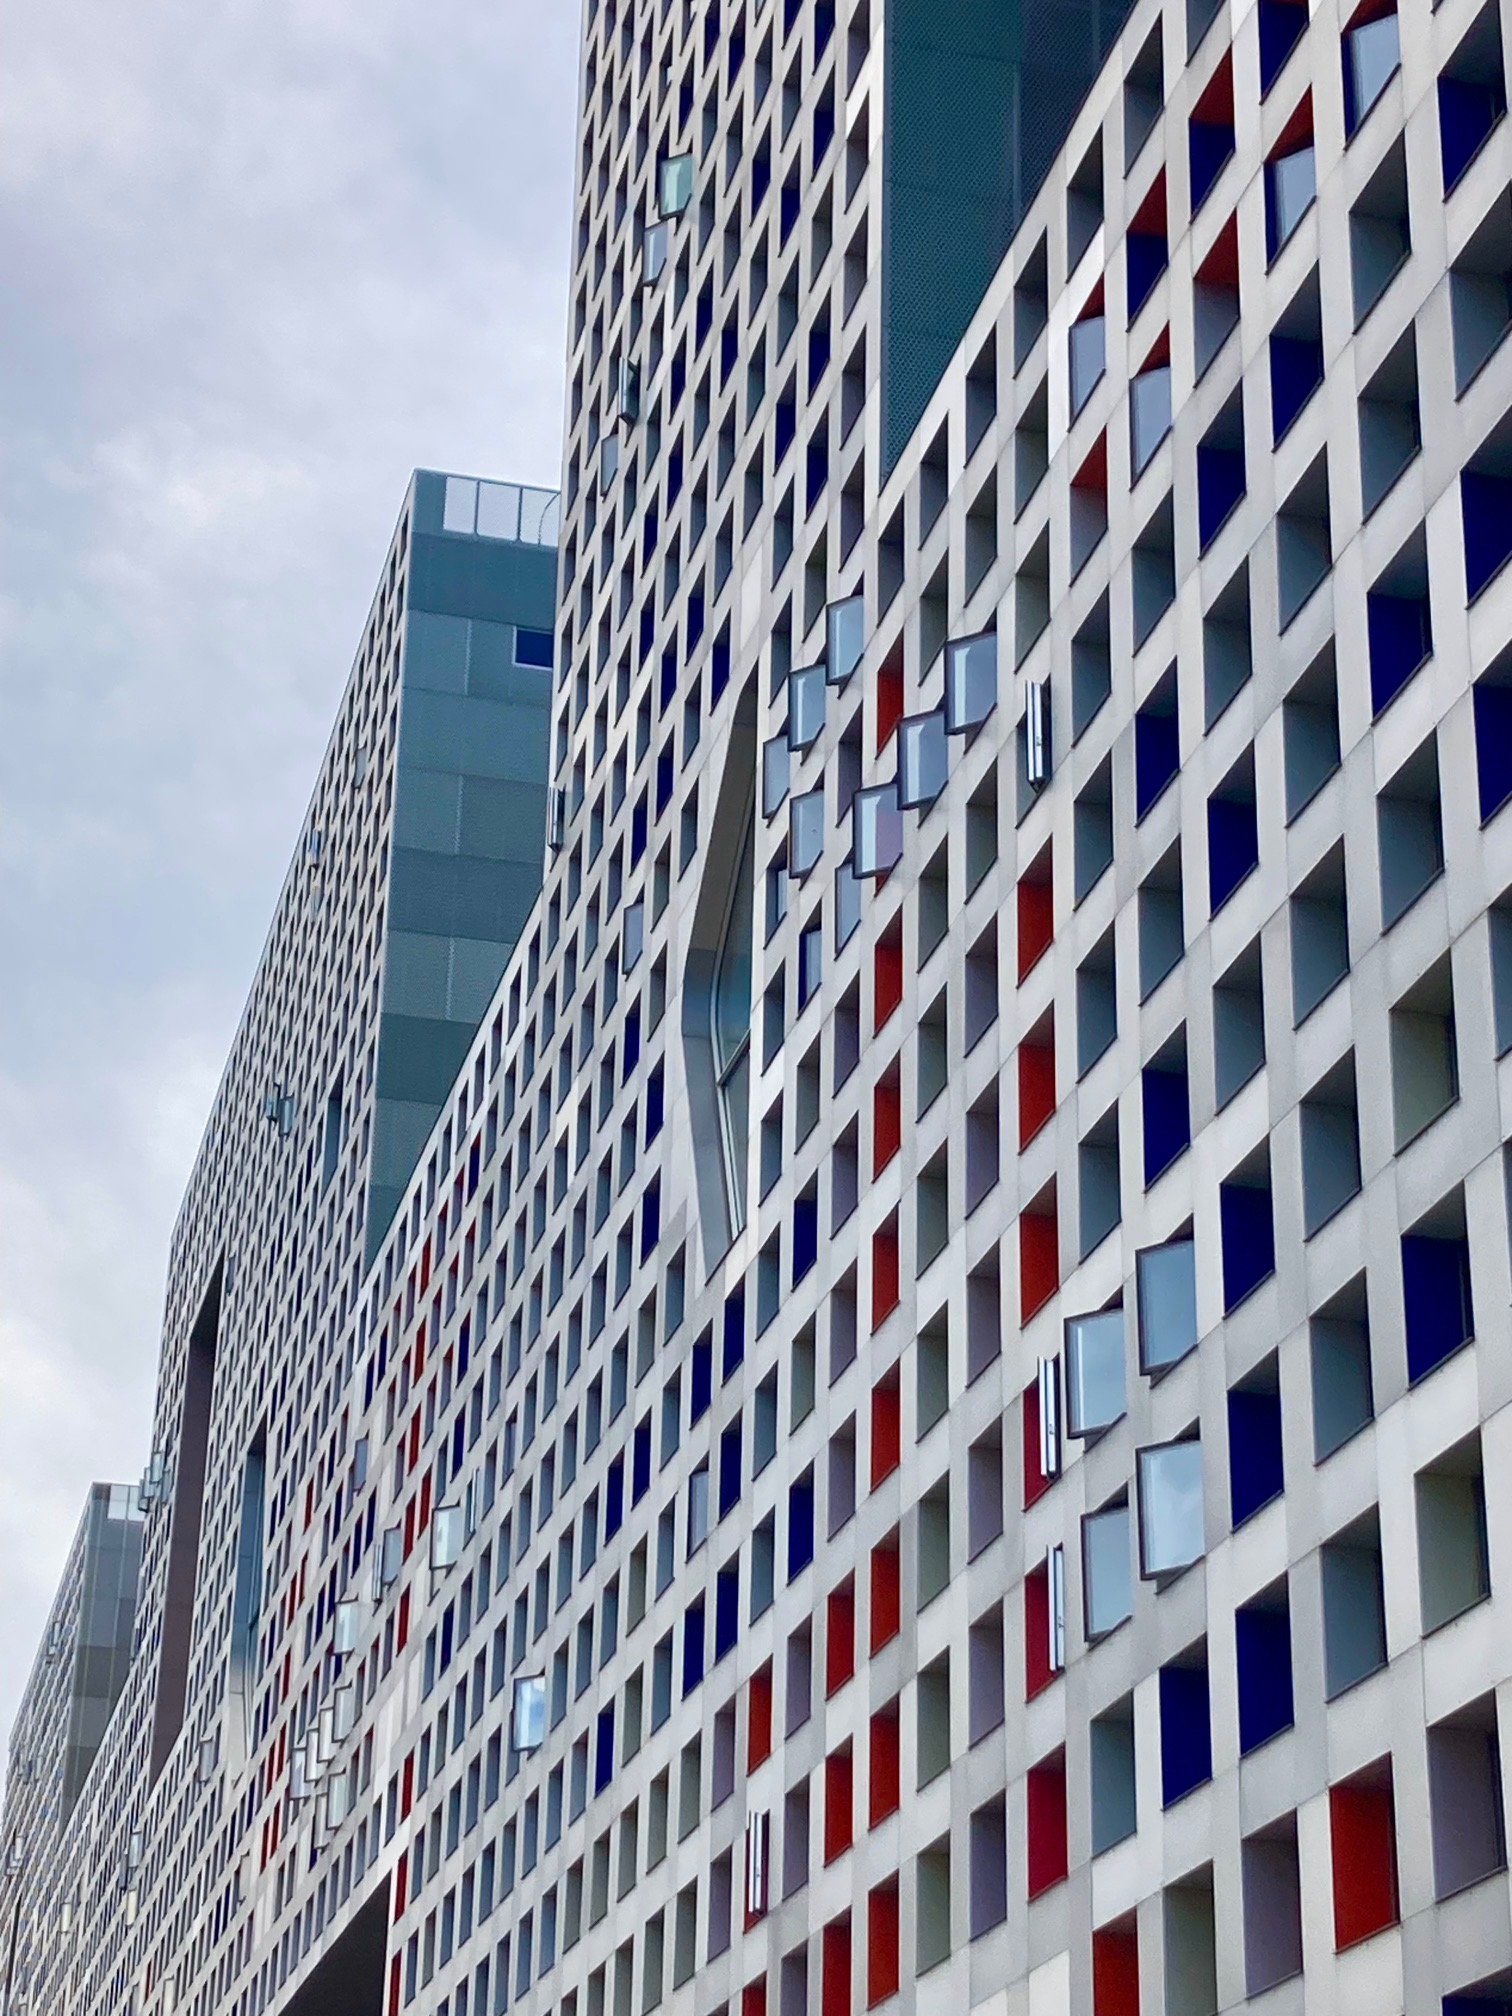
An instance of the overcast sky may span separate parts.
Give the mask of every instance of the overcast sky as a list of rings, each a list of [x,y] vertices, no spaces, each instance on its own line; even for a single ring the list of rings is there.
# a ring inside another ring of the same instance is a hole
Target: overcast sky
[[[559,470],[578,8],[574,0],[8,0],[0,47],[0,1092],[0,1743],[4,1743],[89,1481],[140,1475],[151,1408],[169,1232],[412,467],[429,465],[555,485]]]

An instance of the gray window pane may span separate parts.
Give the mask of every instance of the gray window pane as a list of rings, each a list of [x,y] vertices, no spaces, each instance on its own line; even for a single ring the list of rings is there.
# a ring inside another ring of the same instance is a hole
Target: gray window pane
[[[1132,1608],[1132,1583],[1129,1540],[1129,1507],[1118,1506],[1082,1519],[1086,1632],[1089,1637],[1101,1636],[1128,1618]]]
[[[1195,1439],[1138,1451],[1141,1573],[1147,1579],[1178,1573],[1202,1557],[1204,1551],[1202,1450],[1200,1441]]]
[[[854,869],[853,861],[849,859],[836,870],[835,944],[838,952],[849,940],[860,923],[862,901],[862,884]]]
[[[1194,1244],[1189,1238],[1139,1252],[1137,1263],[1138,1306],[1141,1367],[1147,1372],[1162,1369],[1179,1361],[1194,1347],[1198,1339]]]
[[[1121,1308],[1070,1319],[1066,1326],[1067,1397],[1069,1434],[1079,1437],[1095,1434],[1121,1419],[1125,1411],[1124,1313]]]

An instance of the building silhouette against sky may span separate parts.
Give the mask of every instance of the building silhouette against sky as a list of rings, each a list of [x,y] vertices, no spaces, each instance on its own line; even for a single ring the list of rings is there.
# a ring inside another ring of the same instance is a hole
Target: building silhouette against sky
[[[1208,2016],[1244,2005],[1409,2016],[1512,2010],[1500,1709],[1512,1674],[1507,1604],[1512,994],[1512,148],[1498,4],[1132,4],[597,4],[586,12],[562,499],[417,475],[174,1241],[130,1668],[100,1751],[62,1830],[30,1835],[25,1716],[12,1745],[5,1862],[13,2011],[471,2016],[829,2016],[886,2005],[1022,2016]]]

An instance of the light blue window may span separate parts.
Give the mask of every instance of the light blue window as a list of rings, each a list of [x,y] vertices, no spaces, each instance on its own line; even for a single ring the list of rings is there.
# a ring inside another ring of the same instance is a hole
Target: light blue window
[[[810,747],[823,731],[825,719],[825,665],[819,664],[793,671],[788,678],[789,709],[788,718],[788,742],[791,750],[802,750]]]
[[[740,1230],[745,1218],[749,1123],[749,1051],[752,997],[752,953],[754,894],[754,826],[747,826],[716,960],[711,1001],[711,1031],[726,1170],[726,1191],[732,1231]]]
[[[1194,1243],[1188,1238],[1141,1251],[1137,1257],[1137,1288],[1141,1368],[1148,1373],[1162,1370],[1180,1361],[1198,1341]]]
[[[1293,234],[1316,196],[1315,150],[1310,143],[1266,163],[1268,246],[1270,256],[1273,260]]]
[[[1099,1434],[1121,1419],[1126,1411],[1124,1313],[1120,1308],[1068,1319],[1066,1326],[1066,1384],[1069,1434],[1078,1438]]]
[[[854,871],[858,876],[869,877],[888,872],[901,858],[903,839],[902,819],[896,779],[858,792],[853,801],[853,851]]]
[[[790,806],[789,861],[791,875],[805,877],[818,862],[823,850],[825,823],[824,793],[821,787],[793,799]]]
[[[1088,1638],[1102,1637],[1127,1619],[1132,1609],[1132,1578],[1130,1554],[1130,1522],[1128,1505],[1119,1505],[1083,1518],[1082,1527],[1085,1627]]]
[[[948,777],[948,754],[944,709],[940,708],[928,713],[904,718],[899,725],[898,760],[898,804],[904,809],[932,804],[943,789]]]
[[[829,606],[827,614],[826,662],[828,683],[838,685],[847,681],[860,662],[865,645],[865,624],[864,601],[860,595]]]
[[[1073,419],[1082,409],[1104,373],[1106,364],[1106,318],[1100,314],[1085,317],[1072,325],[1069,334],[1070,401]]]
[[[692,199],[694,180],[694,167],[692,153],[684,153],[664,160],[660,163],[658,179],[658,199],[659,213],[662,218],[670,218],[683,214]]]
[[[1202,1452],[1200,1440],[1191,1439],[1139,1450],[1138,1470],[1141,1577],[1155,1579],[1177,1574],[1200,1559],[1204,1553]]]
[[[1130,441],[1132,466],[1135,474],[1141,473],[1170,431],[1172,420],[1171,370],[1167,364],[1139,373],[1130,383]]]
[[[994,630],[976,636],[947,642],[945,656],[945,723],[947,734],[963,733],[985,721],[996,706],[998,695],[997,637]]]

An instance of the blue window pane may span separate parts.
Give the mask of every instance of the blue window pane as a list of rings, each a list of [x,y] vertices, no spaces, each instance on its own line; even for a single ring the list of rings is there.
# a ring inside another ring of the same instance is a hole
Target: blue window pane
[[[797,750],[809,748],[822,732],[825,720],[825,667],[821,664],[794,671],[788,678],[789,710],[787,738],[790,748]]]
[[[792,800],[790,808],[789,855],[789,872],[796,877],[806,876],[817,863],[823,851],[825,828],[825,807],[824,792],[821,786]]]
[[[1086,1633],[1093,1638],[1109,1632],[1129,1616],[1132,1609],[1132,1583],[1129,1542],[1129,1511],[1125,1505],[1083,1518],[1083,1559]]]
[[[888,872],[901,857],[903,836],[897,784],[895,780],[857,793],[853,803],[853,852],[854,874],[865,877]]]
[[[1106,361],[1106,324],[1103,315],[1088,316],[1073,324],[1069,333],[1069,358],[1072,417],[1079,413],[1104,373]]]
[[[845,946],[859,925],[861,914],[863,885],[855,870],[853,860],[848,858],[836,871],[835,890],[835,942],[837,952]]]
[[[1162,365],[1139,374],[1132,380],[1130,390],[1130,420],[1131,454],[1135,475],[1141,473],[1170,429],[1172,422],[1171,372],[1169,366]]]
[[[762,767],[762,808],[764,817],[771,818],[780,809],[788,794],[790,774],[790,749],[786,734],[771,739],[764,744]]]
[[[1068,1432],[1075,1437],[1091,1436],[1113,1425],[1125,1412],[1124,1314],[1121,1308],[1069,1319],[1066,1325],[1066,1365]]]
[[[1163,1369],[1179,1361],[1194,1347],[1198,1339],[1195,1272],[1195,1250],[1192,1240],[1180,1240],[1141,1251],[1137,1257],[1137,1286],[1141,1367],[1147,1372]]]
[[[943,789],[948,777],[948,754],[944,709],[940,708],[926,714],[905,718],[899,725],[899,806],[908,808],[931,804]]]
[[[998,696],[997,633],[990,631],[978,636],[947,642],[945,658],[945,724],[947,733],[961,733],[984,722],[996,706]]]
[[[1201,1558],[1204,1551],[1202,1450],[1200,1440],[1190,1440],[1138,1451],[1141,1575],[1148,1580],[1181,1572]]]
[[[1159,1672],[1162,1803],[1167,1808],[1212,1777],[1211,1716],[1208,1672],[1205,1665],[1187,1666],[1164,1665]]]
[[[827,615],[827,641],[826,662],[828,683],[839,685],[847,681],[860,662],[865,642],[865,614],[863,597],[856,596],[830,606]]]
[[[1294,232],[1314,200],[1316,193],[1316,168],[1314,147],[1309,144],[1266,163],[1268,249],[1270,257],[1274,258]]]
[[[1351,136],[1361,124],[1400,66],[1400,41],[1397,15],[1392,13],[1365,23],[1349,32],[1344,39],[1344,73],[1346,130]]]

